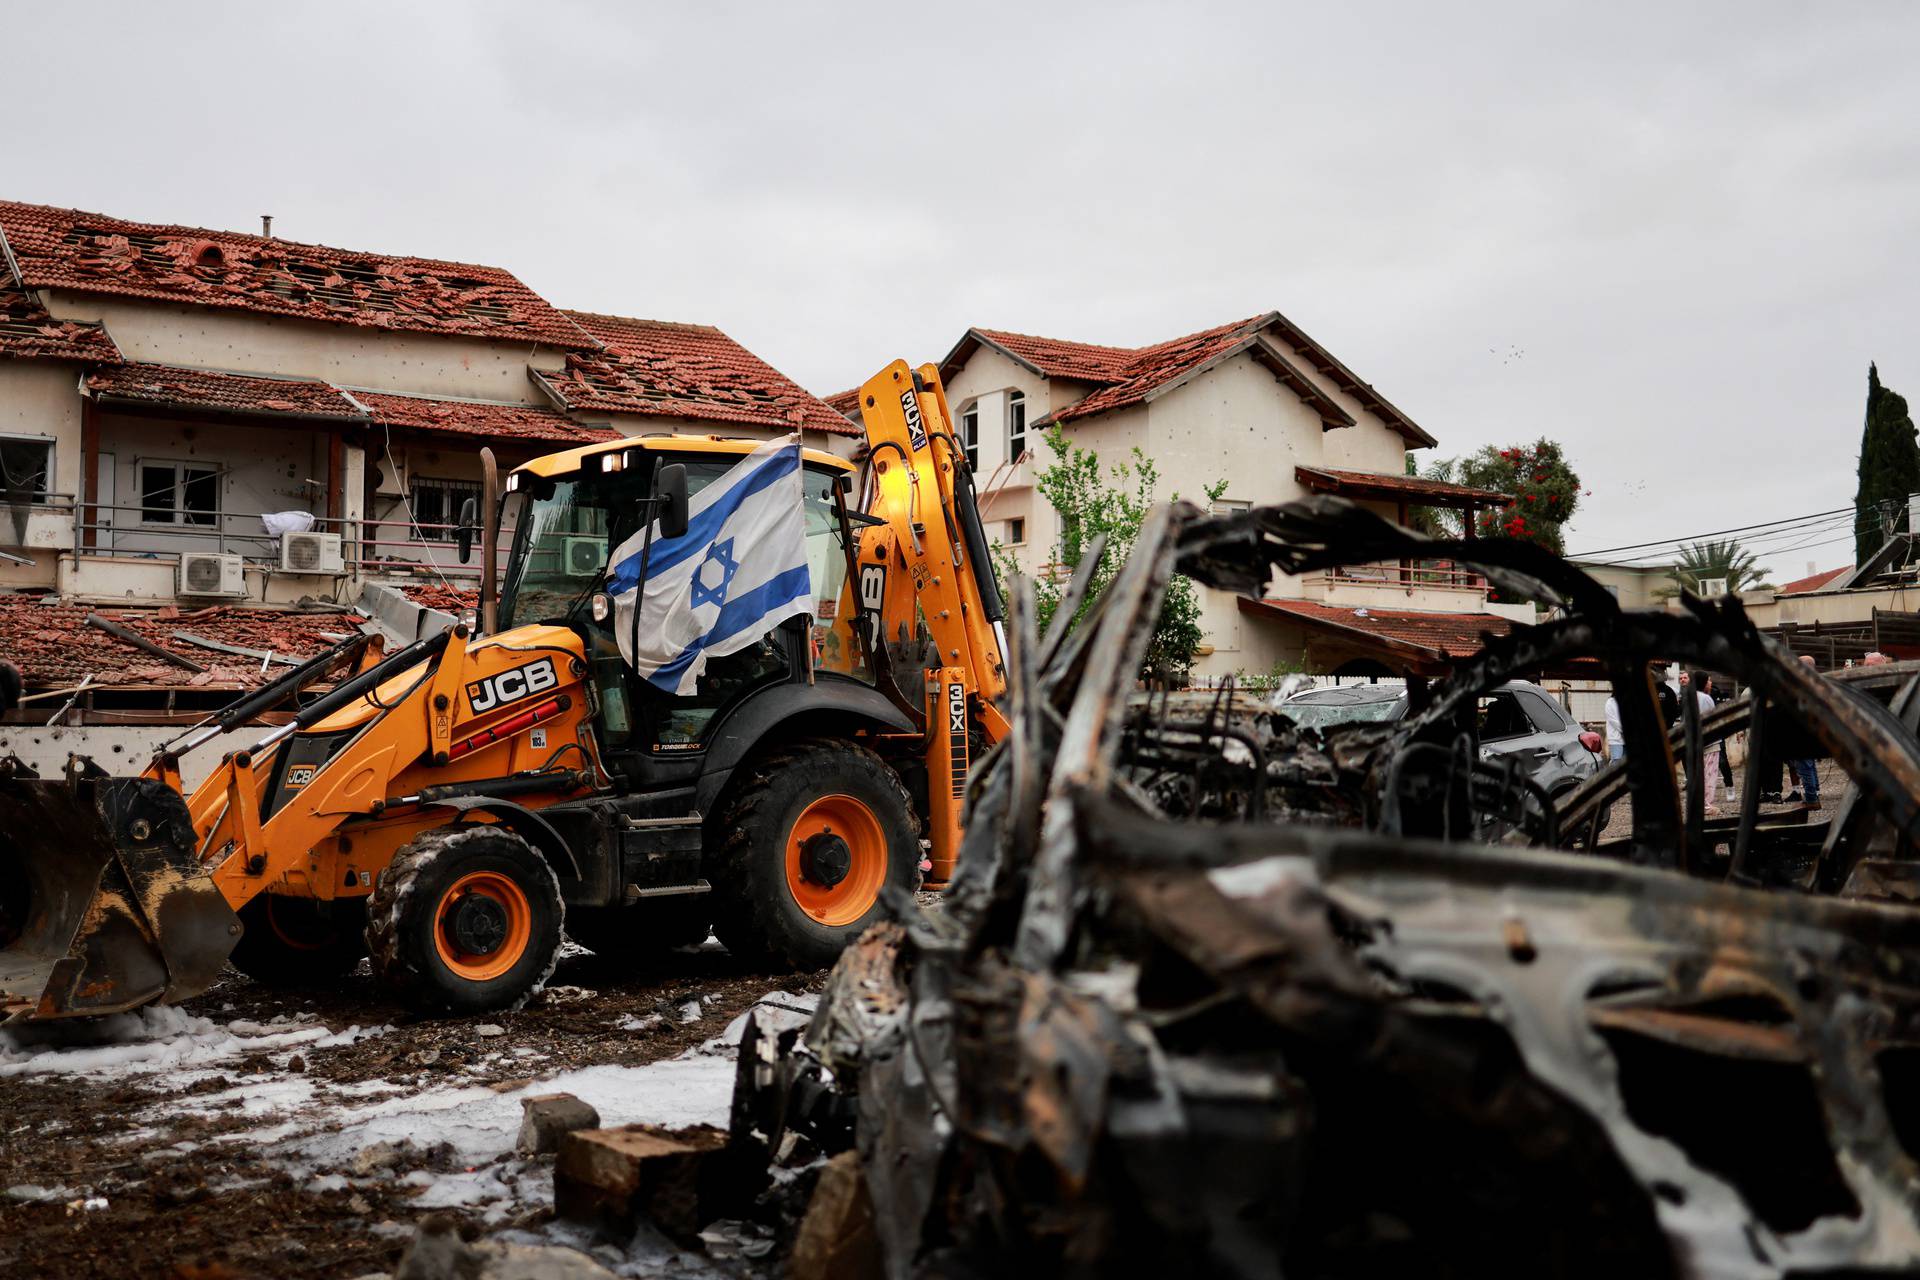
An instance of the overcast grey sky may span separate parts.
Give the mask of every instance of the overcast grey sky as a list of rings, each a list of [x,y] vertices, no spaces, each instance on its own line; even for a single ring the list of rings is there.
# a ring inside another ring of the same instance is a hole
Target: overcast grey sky
[[[1134,346],[1274,308],[1286,312],[1441,440],[1440,457],[1546,435],[1562,441],[1590,490],[1569,543],[1578,552],[1841,507],[1851,502],[1867,365],[1920,402],[1920,4],[1858,3],[1057,5],[827,5],[450,4],[196,5],[152,3],[9,7],[4,195],[138,218],[253,231],[265,212],[287,238],[503,265],[561,306],[717,324],[818,393],[850,386],[891,358],[938,359],[970,324]],[[1781,580],[1849,559],[1845,530],[1827,530],[1769,557]]]

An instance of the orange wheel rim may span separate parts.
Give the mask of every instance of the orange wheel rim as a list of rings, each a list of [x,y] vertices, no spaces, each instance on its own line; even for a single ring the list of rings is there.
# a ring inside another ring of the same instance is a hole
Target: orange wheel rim
[[[436,910],[434,942],[441,961],[458,976],[471,981],[487,981],[507,973],[525,955],[532,933],[532,909],[525,892],[509,877],[498,872],[480,871],[461,876],[442,896]]]
[[[818,798],[802,811],[788,834],[785,856],[786,882],[795,901],[812,919],[829,926],[844,926],[861,918],[875,903],[886,880],[888,853],[885,835],[879,819],[867,805],[852,796],[837,794]]]

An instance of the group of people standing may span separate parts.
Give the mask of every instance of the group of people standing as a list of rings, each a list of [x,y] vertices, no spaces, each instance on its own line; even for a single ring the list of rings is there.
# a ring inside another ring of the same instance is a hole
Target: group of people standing
[[[1785,735],[1773,731],[1763,736],[1768,752],[1762,763],[1762,777],[1771,777],[1772,788],[1762,788],[1762,802],[1797,804],[1816,810],[1821,807],[1816,745],[1795,725]],[[1669,677],[1667,663],[1650,664],[1663,722],[1670,730],[1681,722],[1682,696],[1693,696],[1701,719],[1708,715],[1718,703],[1712,674],[1698,668]],[[1721,741],[1704,746],[1702,764],[1706,813],[1718,814],[1719,787],[1724,782],[1729,802],[1734,796],[1732,769]],[[1611,760],[1622,760],[1626,754],[1617,698],[1609,695],[1605,708],[1606,741]],[[1787,794],[1782,794],[1782,769],[1788,773]],[[1799,659],[1810,667],[1816,665],[1811,655]],[[1775,729],[1770,717],[1768,730]]]

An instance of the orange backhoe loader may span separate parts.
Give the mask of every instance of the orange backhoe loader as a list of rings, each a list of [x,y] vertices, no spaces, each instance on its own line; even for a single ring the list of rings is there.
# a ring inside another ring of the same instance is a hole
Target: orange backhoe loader
[[[963,450],[955,439],[937,370],[894,362],[861,389],[869,446],[861,468],[825,453],[803,452],[804,515],[814,610],[709,663],[692,695],[661,693],[621,657],[608,585],[608,550],[652,524],[661,538],[686,536],[688,502],[761,442],[675,436],[629,438],[541,458],[489,483],[461,541],[483,540],[479,618],[389,653],[357,636],[163,748],[140,777],[111,777],[76,759],[63,779],[36,779],[16,760],[0,761],[0,1015],[33,1019],[101,1014],[201,992],[227,960],[262,981],[324,981],[366,957],[408,1006],[437,1013],[497,1009],[524,1001],[552,971],[564,930],[595,951],[615,956],[686,943],[714,930],[731,950],[802,966],[824,965],[882,911],[883,892],[917,887],[941,882],[953,871],[967,765],[1007,727],[993,704],[1004,688],[1001,607]],[[291,722],[228,754],[202,785],[183,795],[180,757],[286,701],[298,708]],[[494,582],[500,529],[514,527],[503,580]],[[331,672],[331,689],[306,697]]]

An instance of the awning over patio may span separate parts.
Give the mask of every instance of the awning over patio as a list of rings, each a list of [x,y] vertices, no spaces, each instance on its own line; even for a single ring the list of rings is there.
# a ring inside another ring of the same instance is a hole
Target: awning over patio
[[[1478,652],[1487,636],[1505,635],[1517,625],[1510,618],[1490,613],[1444,613],[1333,606],[1302,600],[1255,599],[1243,597],[1238,600],[1239,611],[1253,617],[1299,626],[1308,632],[1309,666],[1331,673],[1351,664],[1380,664],[1396,674],[1439,676],[1448,673],[1458,661]]]
[[[1469,509],[1502,505],[1508,501],[1507,495],[1494,491],[1425,479],[1414,476],[1361,472],[1302,466],[1295,466],[1295,478],[1309,490],[1359,500],[1392,502],[1409,505]]]

